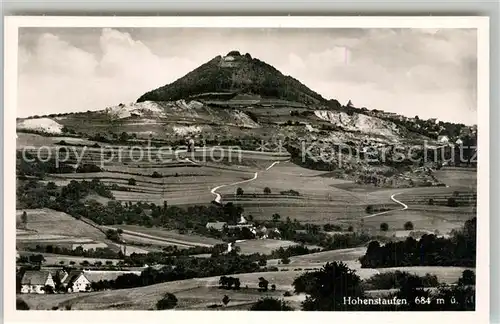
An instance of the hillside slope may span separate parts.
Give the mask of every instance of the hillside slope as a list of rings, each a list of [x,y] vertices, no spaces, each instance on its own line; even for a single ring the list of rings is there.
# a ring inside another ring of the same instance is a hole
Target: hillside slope
[[[257,59],[253,58],[248,54],[242,55],[237,51],[233,51],[224,56],[218,56],[214,58],[172,83],[146,93],[139,98],[136,102],[151,101],[172,101],[202,94],[211,98],[230,99],[240,93],[249,93],[259,95],[265,98],[274,98],[298,102],[305,104],[319,104],[327,106],[333,104],[292,77],[284,75],[273,67]]]

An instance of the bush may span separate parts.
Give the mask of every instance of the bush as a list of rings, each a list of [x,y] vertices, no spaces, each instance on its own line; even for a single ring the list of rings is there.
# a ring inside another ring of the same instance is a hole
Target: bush
[[[428,274],[424,276],[419,276],[403,271],[395,270],[397,271],[391,272],[381,273],[374,275],[365,281],[364,285],[366,290],[378,290],[399,289],[405,285],[408,281],[413,280],[413,282],[418,282],[420,286],[425,287],[437,287],[439,283],[437,276]]]
[[[176,307],[178,302],[178,300],[176,296],[174,294],[170,293],[166,293],[163,298],[158,301],[156,305],[157,309],[159,310],[172,309]]]
[[[130,178],[129,180],[128,178],[128,185],[135,186],[136,184],[136,180],[134,178]]]
[[[388,231],[389,227],[387,223],[381,223],[380,226],[380,230],[383,231]]]
[[[89,173],[102,172],[102,169],[96,165],[92,164],[84,164],[82,165],[77,167],[76,172],[79,173]]]
[[[366,212],[366,213],[370,214],[372,213],[374,208],[373,207],[372,205],[368,205],[365,210]]]
[[[455,198],[451,197],[449,198],[448,198],[447,202],[447,206],[452,207],[457,207],[458,205],[458,204]]]
[[[404,229],[407,230],[413,230],[414,228],[414,226],[412,222],[410,221],[406,222],[404,225]]]
[[[287,291],[282,295],[285,297],[289,297],[293,295],[288,291]]]
[[[238,187],[236,191],[236,195],[238,196],[242,196],[244,194],[244,190],[240,187]]]
[[[265,187],[263,191],[265,194],[271,194],[271,189],[269,187]]]
[[[428,205],[434,205],[434,201],[431,197],[428,202]]]
[[[159,173],[155,171],[151,176],[153,178],[162,178],[162,175]]]

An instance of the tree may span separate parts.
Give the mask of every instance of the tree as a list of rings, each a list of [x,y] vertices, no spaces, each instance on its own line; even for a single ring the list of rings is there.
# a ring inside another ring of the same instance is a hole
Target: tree
[[[352,225],[350,225],[347,230],[347,231],[352,232],[354,231],[354,229]]]
[[[380,230],[383,231],[388,231],[389,227],[387,223],[383,222],[385,223],[381,223],[380,226]]]
[[[288,303],[282,300],[277,299],[269,297],[267,297],[259,300],[253,305],[251,306],[250,310],[253,311],[292,311],[295,310],[291,307],[290,307]]]
[[[276,213],[272,215],[272,218],[274,222],[276,222],[280,220],[281,216],[277,213]]]
[[[434,205],[434,201],[431,197],[428,202],[428,205]]]
[[[261,277],[257,280],[259,280],[259,282],[258,286],[260,290],[265,292],[266,291],[268,290],[268,285],[269,283],[265,278]]]
[[[165,294],[162,299],[161,299],[157,302],[156,306],[158,310],[172,309],[176,307],[177,306],[178,300],[177,298],[174,294],[170,293],[165,293]]]
[[[360,277],[344,263],[335,261],[336,262],[326,264],[322,269],[312,272],[305,273],[295,279],[293,285],[296,293],[304,293],[307,295],[306,299],[302,304],[302,309],[308,311],[316,310],[321,311],[349,310],[350,305],[345,303],[344,297],[350,297],[355,299],[364,296]]]
[[[277,285],[273,284],[271,286],[271,291],[275,291],[276,290],[276,286]]]
[[[129,180],[128,178],[128,185],[135,186],[136,184],[136,180],[134,178],[130,178]]]
[[[26,229],[27,225],[28,218],[27,215],[26,211],[23,211],[21,218],[21,222],[22,222],[24,228]]]
[[[119,140],[121,142],[127,142],[129,140],[129,136],[126,132],[122,132],[120,135]]]
[[[458,281],[458,285],[464,286],[471,285],[475,285],[476,279],[476,277],[474,271],[470,270],[464,270],[461,277]]]
[[[413,230],[414,228],[414,226],[412,222],[410,221],[406,222],[404,225],[404,229],[407,230]]]
[[[226,307],[228,303],[229,303],[230,299],[227,295],[226,295],[225,294],[222,300],[223,303]]]
[[[238,187],[236,191],[236,195],[238,196],[242,196],[244,194],[244,190],[240,187]]]
[[[289,258],[285,256],[285,258],[284,256],[281,260],[282,264],[288,264],[290,263],[290,259]]]
[[[264,191],[264,194],[271,194],[271,189],[269,187],[265,187],[263,191]]]

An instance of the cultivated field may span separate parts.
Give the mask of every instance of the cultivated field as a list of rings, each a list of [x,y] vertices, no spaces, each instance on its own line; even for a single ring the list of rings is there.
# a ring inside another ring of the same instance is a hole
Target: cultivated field
[[[201,244],[206,245],[212,245],[224,243],[221,241],[213,238],[198,236],[200,235],[185,235],[177,233],[173,231],[164,230],[160,228],[148,228],[140,226],[132,225],[117,225],[113,228],[121,228],[125,234],[137,234],[134,236],[138,237],[137,233],[138,234],[145,238],[155,239],[161,242],[173,244],[178,243],[178,244],[193,245]]]
[[[241,249],[240,252],[242,254],[254,254],[252,253],[268,254],[277,249],[281,247],[286,248],[290,246],[296,245],[300,244],[295,242],[283,240],[260,239],[258,240],[245,240],[240,242],[236,242],[235,245]]]
[[[16,210],[16,227],[32,231],[34,232],[27,235],[21,234],[17,236],[17,240],[29,240],[31,235],[36,235],[36,239],[53,239],[55,240],[69,237],[73,237],[75,242],[79,240],[86,239],[90,240],[101,241],[105,239],[105,234],[101,231],[65,213],[45,208],[43,209],[36,209]],[[27,219],[26,228],[22,225],[21,218],[23,211],[26,211],[27,215]]]

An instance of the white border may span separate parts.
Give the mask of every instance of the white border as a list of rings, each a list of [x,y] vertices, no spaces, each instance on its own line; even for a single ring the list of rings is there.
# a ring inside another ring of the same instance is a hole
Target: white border
[[[5,68],[4,91],[5,95],[4,116],[4,292],[4,312],[6,321],[40,322],[44,321],[54,322],[58,321],[69,322],[90,320],[96,322],[156,322],[167,323],[171,321],[232,323],[236,318],[239,323],[282,321],[287,323],[315,321],[322,322],[345,322],[355,318],[356,322],[392,322],[396,323],[430,321],[440,323],[462,321],[466,323],[476,322],[489,323],[489,156],[489,17],[483,17],[227,17],[29,17],[23,17],[5,17]],[[311,28],[478,28],[478,150],[480,155],[478,169],[478,228],[476,304],[476,312],[414,312],[410,314],[403,312],[286,312],[277,313],[245,312],[239,317],[240,312],[173,311],[175,312],[121,311],[35,311],[24,312],[15,310],[15,286],[14,275],[10,269],[15,269],[14,247],[15,243],[15,137],[15,127],[17,100],[17,69],[18,27],[199,27],[231,27],[235,28],[256,27]]]

